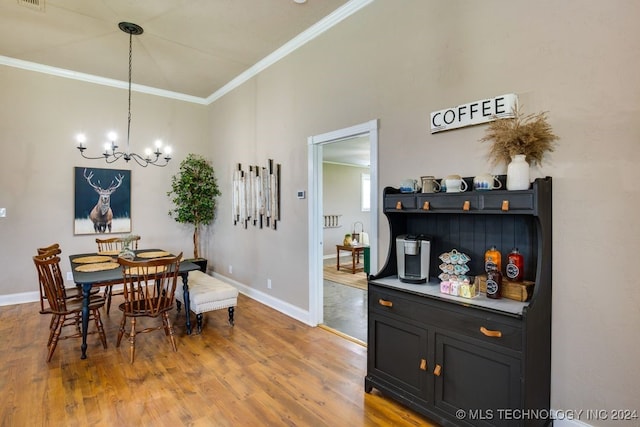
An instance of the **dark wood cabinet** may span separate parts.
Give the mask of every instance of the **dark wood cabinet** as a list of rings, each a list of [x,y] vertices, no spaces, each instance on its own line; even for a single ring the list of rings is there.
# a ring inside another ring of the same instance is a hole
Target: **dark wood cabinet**
[[[368,363],[365,392],[375,388],[443,425],[514,426],[544,425],[548,422],[550,399],[551,310],[551,177],[535,180],[531,189],[523,191],[474,191],[452,194],[403,194],[391,187],[385,188],[383,208],[390,225],[390,246],[386,263],[378,274],[369,276],[368,311]],[[527,303],[505,299],[493,300],[482,294],[470,299],[440,293],[438,277],[441,253],[455,249],[470,255],[470,275],[483,273],[485,250],[495,244],[503,255],[503,266],[509,251],[516,246],[525,258],[525,279],[535,282],[531,298]],[[424,234],[431,237],[429,281],[425,284],[409,284],[398,281],[395,239],[399,234]]]

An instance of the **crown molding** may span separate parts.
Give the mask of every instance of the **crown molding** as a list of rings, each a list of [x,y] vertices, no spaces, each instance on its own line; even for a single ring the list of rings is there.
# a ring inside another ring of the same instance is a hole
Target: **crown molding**
[[[101,85],[124,89],[128,89],[128,82],[112,79],[55,67],[17,59],[4,56],[0,56],[0,65],[3,65],[56,76]],[[162,97],[175,99],[198,104],[207,104],[205,98],[198,97],[151,87],[137,84],[132,84],[132,91],[149,94]]]
[[[375,0],[351,0],[295,37],[284,45],[239,75],[207,98],[207,104],[212,103],[258,74],[262,71],[334,26],[340,22],[374,1]]]
[[[351,0],[279,48],[233,79],[221,88],[206,98],[198,97],[137,84],[132,84],[131,90],[137,92],[203,105],[209,105],[258,74],[267,68],[361,9],[375,0]],[[128,89],[128,82],[117,80],[50,66],[4,56],[0,56],[0,65],[3,65],[80,81],[123,89]]]

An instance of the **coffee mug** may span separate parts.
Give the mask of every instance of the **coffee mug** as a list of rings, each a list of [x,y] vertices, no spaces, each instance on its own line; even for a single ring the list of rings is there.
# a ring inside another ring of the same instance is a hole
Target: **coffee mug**
[[[413,179],[406,179],[401,182],[400,189],[401,193],[413,193],[417,191],[417,180]]]
[[[422,189],[422,193],[430,193],[439,192],[441,187],[440,186],[440,185],[436,180],[434,176],[423,176],[421,177]]]
[[[467,191],[468,187],[466,183],[460,175],[449,175],[442,179],[441,187],[443,188],[443,191],[450,192],[462,192]]]
[[[473,178],[474,190],[484,190],[501,189],[502,185],[501,181],[497,177],[490,174],[481,174]]]

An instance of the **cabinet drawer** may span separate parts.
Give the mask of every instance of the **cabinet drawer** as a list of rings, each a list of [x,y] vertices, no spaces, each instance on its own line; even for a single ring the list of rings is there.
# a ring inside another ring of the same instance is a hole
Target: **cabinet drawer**
[[[503,318],[497,315],[489,314],[483,316],[479,310],[473,310],[473,312],[465,313],[457,313],[451,312],[436,326],[449,333],[456,333],[490,344],[496,345],[518,351],[522,351],[522,345],[523,335],[521,322],[517,321],[512,322],[508,322]]]
[[[410,297],[405,297],[397,292],[388,292],[379,290],[370,286],[369,289],[369,310],[380,313],[392,316],[397,316],[408,320],[419,321],[423,319],[423,315],[424,309],[423,304],[421,304]]]
[[[486,343],[500,346],[521,352],[523,336],[521,320],[510,318],[472,307],[459,306],[446,302],[370,285],[369,290],[369,310],[378,313],[382,313],[400,320],[408,320],[414,323],[423,324],[427,327],[435,327],[442,331],[460,335],[478,340]]]
[[[481,197],[481,209],[488,210],[502,210],[504,201],[507,201],[508,205],[508,211],[534,210],[534,198],[532,192],[525,192],[520,194],[511,192],[508,194],[486,194]]]
[[[397,194],[393,195],[389,195],[384,198],[384,210],[389,211],[403,210],[412,209],[416,209],[416,198],[415,194]]]
[[[464,193],[458,193],[436,194],[426,195],[422,194],[417,196],[417,202],[418,208],[423,209],[426,201],[429,205],[429,210],[451,210],[463,212],[465,210],[479,210],[478,197],[469,192]]]

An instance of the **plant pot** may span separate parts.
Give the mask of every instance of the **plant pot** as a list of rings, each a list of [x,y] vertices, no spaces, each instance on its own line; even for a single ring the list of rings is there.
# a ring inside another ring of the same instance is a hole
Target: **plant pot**
[[[200,270],[201,271],[205,273],[207,272],[207,259],[203,258],[193,258],[191,259],[185,259],[185,261],[191,262],[199,266]]]
[[[526,160],[526,156],[522,154],[512,156],[512,160],[507,167],[507,175],[506,186],[507,190],[528,190],[530,185],[530,180],[529,165]]]

